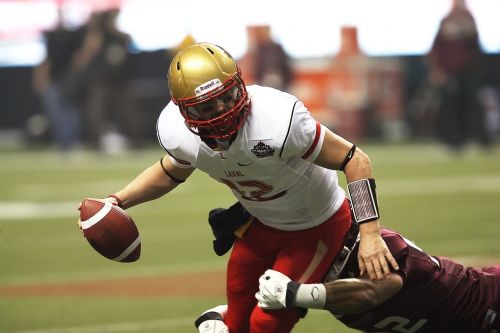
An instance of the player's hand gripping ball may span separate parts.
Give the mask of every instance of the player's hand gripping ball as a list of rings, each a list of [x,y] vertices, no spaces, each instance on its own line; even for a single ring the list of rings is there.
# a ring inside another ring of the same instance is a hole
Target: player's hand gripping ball
[[[84,236],[95,250],[106,258],[120,262],[133,262],[139,260],[141,249],[141,243],[138,230],[133,220],[124,210],[108,201],[97,199],[91,199],[87,198],[81,204],[79,208],[80,212],[80,227]]]

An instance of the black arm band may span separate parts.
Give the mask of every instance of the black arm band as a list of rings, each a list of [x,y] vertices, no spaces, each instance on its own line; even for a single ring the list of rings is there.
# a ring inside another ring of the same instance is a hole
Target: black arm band
[[[339,170],[342,171],[344,171],[345,168],[354,155],[356,149],[356,145],[354,143],[353,145],[346,156]]]
[[[175,182],[178,184],[180,184],[184,182],[186,180],[182,180],[175,177],[168,172],[164,166],[162,162],[163,160],[163,156],[160,160],[160,164],[162,168],[166,175],[170,178]]]
[[[301,284],[295,281],[291,281],[287,283],[286,300],[286,308],[289,308],[294,307],[297,291],[300,285]]]
[[[366,178],[354,181],[347,184],[353,216],[355,221],[360,224],[376,220],[380,217],[379,212],[376,193],[376,187],[375,180]]]
[[[197,329],[204,321],[209,320],[219,320],[223,321],[223,318],[220,313],[214,311],[210,311],[203,314],[195,320],[195,325]]]

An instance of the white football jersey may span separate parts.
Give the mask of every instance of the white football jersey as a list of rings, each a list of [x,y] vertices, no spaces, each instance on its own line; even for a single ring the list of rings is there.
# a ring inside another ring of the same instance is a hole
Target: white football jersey
[[[251,104],[251,110],[237,136],[227,151],[213,150],[202,141],[199,137],[188,130],[178,108],[173,102],[169,103],[159,116],[157,130],[159,142],[171,157],[172,162],[180,168],[192,167],[200,169],[214,179],[227,185],[244,207],[264,224],[280,230],[302,230],[316,226],[327,220],[338,210],[345,198],[345,192],[338,184],[337,172],[313,164],[322,147],[325,129],[313,119],[305,106],[295,96],[270,88],[253,85],[247,87]]]

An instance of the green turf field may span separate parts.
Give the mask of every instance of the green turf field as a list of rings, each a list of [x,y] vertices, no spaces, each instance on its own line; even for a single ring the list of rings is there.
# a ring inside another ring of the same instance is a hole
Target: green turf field
[[[112,280],[120,289],[120,281],[126,278],[168,277],[183,274],[202,276],[203,272],[223,271],[228,256],[220,258],[211,252],[211,233],[206,220],[208,209],[217,206],[227,206],[234,200],[227,189],[197,171],[185,184],[164,198],[129,210],[139,227],[143,246],[141,260],[131,264],[116,263],[99,256],[77,232],[77,203],[85,197],[102,197],[120,188],[145,167],[158,161],[162,153],[159,148],[153,147],[146,151],[125,156],[102,156],[90,153],[83,153],[68,159],[48,151],[0,152],[0,328],[0,332],[46,333],[135,332],[170,332],[181,333],[196,332],[192,322],[205,309],[224,302],[224,294],[205,296],[178,296],[158,295],[130,296],[60,295],[25,294],[6,296],[1,290],[10,287],[26,288],[35,284],[42,286]],[[389,145],[366,144],[361,146],[371,157],[375,168],[383,225],[398,230],[430,253],[451,256],[469,264],[500,262],[500,148],[490,152],[468,151],[462,156],[453,155],[438,146],[423,144]],[[325,312],[311,310],[309,316],[297,326],[295,332],[350,332]]]

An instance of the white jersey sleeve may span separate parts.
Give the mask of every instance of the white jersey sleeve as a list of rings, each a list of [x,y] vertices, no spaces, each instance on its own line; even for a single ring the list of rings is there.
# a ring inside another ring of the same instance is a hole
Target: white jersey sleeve
[[[199,137],[192,135],[185,125],[181,114],[177,106],[172,102],[170,102],[161,113],[157,122],[157,136],[160,144],[169,155],[171,160],[174,165],[180,168],[191,168],[195,166],[199,147]]]
[[[297,101],[294,106],[291,117],[287,135],[284,142],[283,151],[281,157],[284,159],[288,159],[294,157],[300,157],[309,161],[314,161],[320,152],[324,139],[325,131],[321,124],[313,119],[307,108],[299,101]]]

